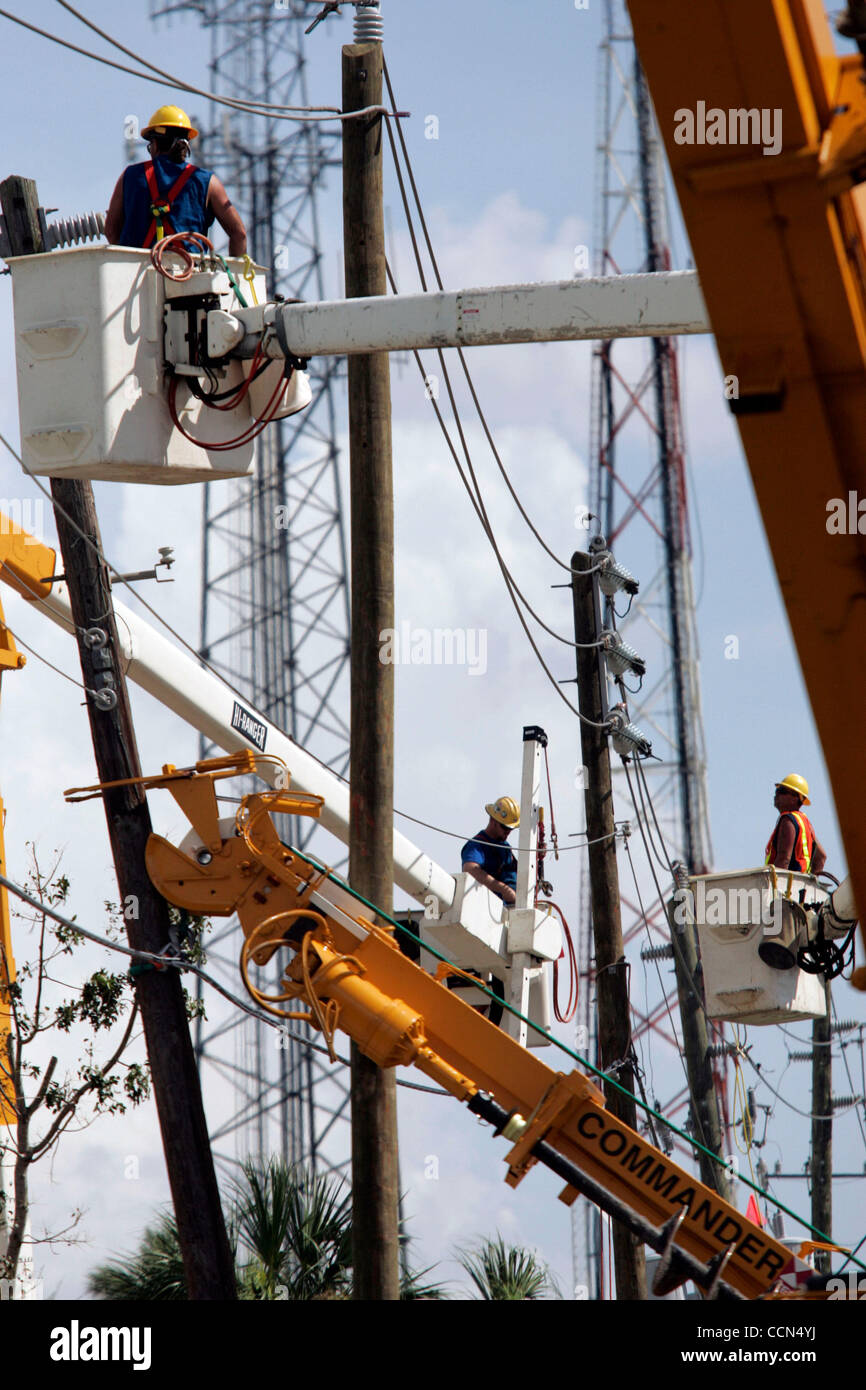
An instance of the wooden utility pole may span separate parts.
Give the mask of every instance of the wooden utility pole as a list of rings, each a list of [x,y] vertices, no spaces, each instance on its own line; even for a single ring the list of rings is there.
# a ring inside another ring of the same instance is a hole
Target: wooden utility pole
[[[192,1300],[232,1300],[237,1298],[232,1254],[226,1233],[179,972],[148,970],[137,976],[136,987],[189,1295]],[[114,616],[108,570],[102,558],[101,539],[90,482],[52,477],[51,486],[58,535],[80,657],[97,770],[101,782],[140,776],[141,770]],[[103,799],[128,939],[132,948],[156,954],[169,944],[169,906],[154,887],[145,870],[145,846],[152,827],[146,797],[139,787],[125,787],[106,792]],[[43,250],[36,210],[38,202],[34,181],[12,176],[0,184],[0,193],[13,255],[34,254]]]
[[[597,579],[581,573],[592,568],[595,560],[580,551],[572,556],[575,642],[585,645],[577,651],[577,687],[580,712],[591,724],[581,721],[581,745],[586,784],[584,788],[592,917],[594,938],[600,1067],[603,1071],[616,1064],[615,1079],[631,1096],[606,1083],[604,1087],[608,1110],[633,1129],[637,1129],[627,973],[622,931],[608,735],[592,725],[604,722],[602,659],[599,647],[585,647],[600,637]],[[642,1242],[617,1221],[612,1228],[617,1300],[639,1300],[647,1298],[645,1256]]]
[[[831,1238],[832,1230],[832,1016],[830,984],[825,980],[826,1017],[814,1019],[812,1029],[812,1103],[810,1176],[811,1180],[811,1224]],[[830,1252],[816,1252],[816,1265],[821,1271],[830,1272]]]
[[[394,628],[393,497],[389,356],[386,352],[348,356],[351,558],[351,719],[349,866],[352,887],[389,914],[393,898],[393,781],[394,667],[379,660],[384,631]],[[399,1300],[399,1187],[395,1077],[366,1058],[353,1043],[351,1088],[354,1297],[360,1300]],[[343,122],[343,209],[345,288],[347,298],[386,294],[382,168],[382,116]],[[381,104],[383,59],[380,42],[346,45],[342,52],[343,112]]]

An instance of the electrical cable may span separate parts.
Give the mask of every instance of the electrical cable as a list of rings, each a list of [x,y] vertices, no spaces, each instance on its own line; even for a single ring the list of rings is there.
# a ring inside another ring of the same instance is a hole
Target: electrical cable
[[[545,742],[544,752],[545,765],[551,823],[551,841],[553,848],[555,860],[559,858],[558,837],[556,829],[553,802],[553,797],[550,774],[548,752],[547,744]]]
[[[51,492],[24,462],[21,456],[0,431],[0,441],[54,508],[93,552],[118,583],[124,585],[141,605],[198,663],[212,674],[221,684],[241,701],[248,703],[247,697],[197,649],[179,633],[165,617],[159,613],[120,571],[107,558],[102,550],[82,528],[65,508],[55,500]],[[34,604],[45,607],[46,601],[31,589]],[[309,756],[328,772],[333,771],[319,758],[305,750]],[[348,786],[348,779],[335,772],[336,776]],[[18,580],[29,588],[23,579]],[[292,742],[290,735],[286,735]]]
[[[554,1015],[558,1023],[567,1024],[574,1018],[579,1000],[579,971],[575,949],[569,926],[562,909],[550,899],[535,898],[535,907],[556,910],[562,924],[565,941],[563,952],[568,962],[569,970],[569,987],[567,1001],[563,1009],[559,1002],[558,960],[553,960],[553,995]]]
[[[767,1079],[760,1064],[755,1062],[745,1050],[742,1055],[751,1066],[761,1080],[783,1105],[802,1117],[811,1120],[824,1120],[833,1119],[834,1115],[819,1115],[801,1109],[785,1098]],[[836,1115],[837,1119],[842,1117]]]
[[[75,8],[65,0],[57,0],[57,3],[108,43],[170,83],[177,84],[172,74],[154,65],[133,50],[127,48]],[[260,109],[266,113],[275,110],[302,112],[316,111],[333,113],[339,111],[337,107],[317,107],[286,105],[277,105],[266,102],[258,102],[248,99],[243,105]],[[214,100],[211,93],[202,91],[195,93]]]
[[[188,377],[187,381],[193,394],[211,409],[227,412],[236,409],[246,397],[253,383],[273,364],[263,357],[261,344],[259,344],[250,362],[247,374],[241,384],[225,391],[208,393],[201,391],[195,377]]]
[[[644,793],[641,781],[636,772],[636,778],[641,810],[638,811],[629,775],[626,759],[623,756],[623,765],[636,815],[640,823],[646,827],[647,835],[645,843],[651,848],[657,863],[664,873],[670,871],[673,877],[672,867],[669,861],[666,863],[658,852],[657,846],[653,842],[651,834],[650,817],[647,811],[644,799]],[[636,760],[638,767],[640,760]]]
[[[118,583],[122,583],[150,614],[164,627],[166,631],[228,690],[243,701],[247,698],[190,643],[121,574],[71,516],[53,497],[50,491],[24,462],[21,456],[0,431],[0,441],[19,465],[53,506],[107,567]],[[465,842],[468,837],[432,824],[395,808],[394,814],[419,825]],[[324,761],[305,750],[321,768],[334,776],[345,785],[349,785],[349,779],[328,766]],[[17,581],[30,590],[34,604],[45,606],[45,600],[19,576]],[[560,852],[582,848],[612,836],[605,836],[595,840],[572,846],[563,846]],[[0,568],[6,567],[0,561]]]
[[[684,976],[699,1007],[704,1014],[711,1036],[719,1035],[715,1022],[708,1017],[701,992],[689,969],[675,930],[670,932],[670,939]],[[691,1103],[691,1112],[694,1123],[701,1135],[702,1145],[706,1152],[711,1152],[702,1141],[706,1138],[697,1104],[692,1089],[683,1051],[677,1036],[657,962],[656,964],[664,1000],[683,1068]],[[628,771],[627,760],[623,756],[622,761],[639,831],[647,857],[648,864],[659,899],[663,903],[665,897],[655,871],[647,837],[637,805]],[[644,911],[633,864],[632,871],[644,922],[649,937],[649,924]],[[631,863],[630,849],[626,837],[626,846]],[[722,1160],[716,1155],[716,1161],[721,1164]]]
[[[8,631],[17,643],[24,648],[39,661],[72,684],[87,695],[87,689],[82,682],[78,681],[66,671],[56,665],[42,655],[15,632],[4,619],[0,626],[0,630]],[[4,568],[2,562],[0,562],[0,568]]]
[[[477,500],[467,479],[435,398],[431,395],[431,404],[464,486],[493,550],[503,576],[509,596],[535,656],[560,699],[581,722],[595,728],[607,730],[609,725],[595,722],[589,719],[566,697],[543,658],[526,622],[516,595],[520,593],[500,552],[487,519],[483,503]],[[575,645],[553,632],[537,615],[521,593],[521,600],[539,624],[559,640],[571,646]],[[412,351],[423,380],[428,379],[418,351]],[[452,397],[452,407],[455,411],[458,431],[463,439],[462,430]],[[396,286],[389,266],[388,275],[392,288],[396,293]],[[467,465],[474,480],[474,471],[467,453]],[[448,383],[447,370],[443,364],[443,373]]]
[[[562,568],[571,573],[571,566],[560,559],[545,541],[530,518],[514,489],[494,441],[475,389],[462,347],[458,348],[457,353],[481,424],[500,472],[523,519],[549,557]],[[437,286],[440,291],[444,288],[425,218],[399,116],[395,114],[394,119],[406,168]],[[427,286],[398,160],[389,118],[386,122],[393,157],[402,199],[421,281],[424,291]],[[383,71],[391,104],[395,106],[394,94],[386,61],[383,58]]]
[[[694,1121],[704,1138],[699,1112],[692,1089],[683,1047],[677,1034],[676,1026],[662,978],[658,960],[654,958],[653,962],[655,966],[663,1001],[671,1028],[676,1050],[682,1067],[687,1090],[691,1101],[691,1113]],[[626,835],[624,843],[642,919],[647,935],[647,939],[652,943],[652,937],[629,844],[629,839]],[[716,1162],[725,1167],[723,1161],[718,1155],[714,1155]],[[715,1180],[716,1175],[714,1170],[713,1175]]]
[[[142,80],[201,96],[208,100],[254,116],[304,123],[368,118],[375,115],[398,115],[389,112],[382,106],[373,106],[344,113],[337,108],[289,108],[257,109],[257,105],[223,97],[179,80],[154,76],[92,52],[47,31],[1,8],[0,16],[54,43],[89,59]],[[294,110],[308,114],[288,114]],[[335,114],[314,114],[329,111]],[[408,112],[401,112],[401,116],[408,116]]]
[[[268,1025],[299,1044],[317,1052],[328,1054],[328,1049],[286,1029],[276,1020],[255,1009],[246,1001],[234,995],[200,967],[184,957],[175,957],[134,949],[88,930],[29,893],[0,873],[0,883],[10,892],[59,924],[96,944],[140,961],[151,964],[156,968],[176,968],[196,975],[228,1001],[252,1017]],[[449,1097],[450,1093],[441,1089],[397,1079],[396,1084],[437,1095]],[[338,1055],[337,1060],[348,1066],[351,1060]],[[65,984],[64,988],[76,988]]]
[[[468,489],[455,451],[449,440],[449,446],[476,511],[495,553],[507,583],[512,583],[521,601],[542,628],[557,640],[572,647],[600,647],[603,641],[586,644],[577,643],[558,634],[543,621],[529,603],[505,565],[495,541],[458,413],[449,373],[442,350],[436,351],[466,461],[475,489],[475,495]],[[561,567],[572,573],[570,565],[564,564],[544,542],[526,514],[508,478],[483,414],[461,348],[458,351],[470,389],[489,442],[508,486],[524,518],[545,549]],[[396,149],[389,121],[386,126],[406,217],[422,288],[426,291],[427,285]],[[443,288],[427,230],[398,119],[397,122],[409,174],[425,233],[439,288]],[[428,379],[417,350],[414,355],[425,383]],[[387,272],[392,291],[397,294],[396,281],[388,265]],[[446,429],[434,401],[434,406],[441,428]],[[583,573],[590,574],[600,569],[598,565]],[[393,93],[389,82],[389,93]]]
[[[734,1038],[737,1050],[733,1055],[734,1065],[734,1112],[733,1129],[735,1142],[739,1151],[747,1156],[750,1172],[754,1183],[756,1178],[752,1157],[754,1134],[745,1080],[742,1074],[740,1060],[745,1048],[740,1041],[738,1027],[734,1025]],[[740,1104],[740,1122],[743,1133],[743,1142],[741,1145],[737,1129],[738,1124],[736,1110],[738,1100]]]
[[[800,1037],[790,1029],[781,1024],[776,1024],[779,1031],[802,1046],[808,1045],[810,1048],[819,1047],[834,1047],[839,1039],[832,1039],[825,1042],[824,1041],[814,1042],[811,1038]]]
[[[203,441],[190,434],[181,423],[176,401],[178,387],[181,379],[174,375],[169,383],[168,398],[168,406],[173,424],[184,437],[198,447],[211,452],[230,451],[250,443],[262,433],[266,426],[275,419],[281,403],[280,399],[284,392],[288,379],[281,375],[260,417],[245,428],[241,435],[223,442],[209,442]]]
[[[865,1234],[851,1252],[846,1253],[846,1257],[838,1269],[844,1269],[845,1266],[866,1241],[866,1234]]]
[[[513,574],[501,555],[483,498],[483,494],[475,472],[456,402],[449,372],[442,349],[437,349],[437,356],[444,379],[451,409],[468,470],[475,492],[468,488],[461,468],[461,476],[495,555],[507,584],[541,628],[557,641],[572,648],[583,646],[598,648],[603,645],[603,638],[588,644],[578,644],[573,639],[564,637],[551,628],[540,616],[529,602],[514,578]],[[591,570],[583,572],[588,575],[597,571],[601,567],[597,565]],[[396,286],[389,269],[389,277],[396,294]],[[456,461],[456,452],[452,449]],[[416,360],[421,361],[416,353]]]
[[[461,832],[455,832],[400,811],[395,806],[394,815],[447,837],[459,840],[463,843],[484,844],[490,843]],[[590,845],[603,842],[623,834],[623,830],[619,828],[607,834],[574,846],[561,846],[559,852],[562,853],[586,848]],[[241,804],[243,798],[219,795],[216,800],[230,804]],[[511,851],[518,856],[522,853],[518,846],[514,846]],[[339,780],[348,784],[348,780],[335,773]],[[585,835],[585,831],[572,833],[576,835]]]
[[[641,1061],[639,1065],[635,1047],[633,1042],[631,1052],[632,1071],[640,1092],[641,1097],[645,1106],[647,1103],[646,1093],[644,1082],[643,1053],[641,1048]],[[656,1149],[663,1151],[652,1117],[647,1114],[646,1118],[651,1140]]]
[[[195,270],[195,264],[187,243],[194,243],[197,255],[202,256],[206,253],[210,256],[216,256],[215,248],[209,238],[201,233],[192,231],[181,231],[156,240],[150,252],[150,259],[153,266],[162,277],[173,283],[183,282],[191,278]],[[164,254],[168,251],[180,257],[184,264],[179,272],[165,265],[163,260]]]
[[[852,1096],[854,1095],[854,1084],[846,1054],[846,1044],[840,1040],[841,1054]],[[866,1131],[860,1111],[863,1103],[862,1098],[860,1103],[849,1107],[857,1113],[858,1127],[866,1149]],[[833,1017],[838,1023],[838,1017],[834,1000],[830,992],[830,1004]]]
[[[636,774],[638,782],[642,782],[647,801],[649,805],[655,827],[664,857],[664,863],[671,875],[675,879],[674,867],[667,850],[663,833],[660,827],[646,778],[645,770],[640,760],[635,758]]]

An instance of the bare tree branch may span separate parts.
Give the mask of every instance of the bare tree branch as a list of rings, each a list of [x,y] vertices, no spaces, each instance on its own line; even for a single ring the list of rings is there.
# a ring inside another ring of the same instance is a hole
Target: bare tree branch
[[[41,1157],[65,1128],[74,1115],[80,1101],[90,1092],[96,1089],[95,1078],[83,1083],[66,1102],[45,1135],[32,1150],[32,1162]],[[136,1000],[131,1012],[130,1017],[121,1039],[113,1055],[100,1070],[100,1077],[106,1077],[117,1064],[129,1041],[138,1011],[138,1004]],[[33,1112],[34,1104],[29,1113]]]

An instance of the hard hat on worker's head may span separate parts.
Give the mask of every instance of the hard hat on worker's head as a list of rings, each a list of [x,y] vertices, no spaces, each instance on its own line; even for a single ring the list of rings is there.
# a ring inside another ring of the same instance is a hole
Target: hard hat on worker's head
[[[155,135],[167,134],[171,130],[181,130],[187,133],[189,138],[197,138],[199,131],[195,129],[186,113],[176,105],[163,105],[154,112],[148,125],[142,131],[143,138],[149,139]]]
[[[495,820],[510,829],[516,828],[520,821],[519,807],[512,797],[505,796],[499,798],[496,802],[485,805],[485,810]]]
[[[785,789],[793,792],[801,797],[803,804],[810,805],[809,794],[809,788],[806,779],[798,774],[788,774],[783,780],[775,784],[777,789]]]

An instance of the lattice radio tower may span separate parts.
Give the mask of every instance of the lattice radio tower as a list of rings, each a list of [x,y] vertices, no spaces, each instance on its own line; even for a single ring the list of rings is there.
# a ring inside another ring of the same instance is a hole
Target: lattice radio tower
[[[627,641],[647,660],[646,689],[630,697],[630,714],[652,740],[660,762],[643,763],[667,855],[696,873],[709,871],[712,858],[707,801],[684,442],[675,339],[601,341],[593,351],[589,507],[617,557],[642,581],[628,618],[616,620]],[[604,0],[604,29],[599,58],[594,274],[606,275],[672,268],[663,152],[624,0]],[[624,853],[619,854],[623,934],[630,960],[633,1040],[642,1066],[650,1041],[678,1045],[674,1036],[678,1004],[671,959],[647,957],[651,943],[671,951],[664,903],[646,869],[634,808],[617,759],[613,758],[616,819],[632,823],[631,848],[649,933]],[[601,1223],[597,1209],[581,1199],[573,1207],[573,1259],[576,1297],[602,1298],[605,1266]],[[579,955],[581,988],[578,1041],[596,1061],[595,1009],[588,872],[583,868]],[[688,1087],[683,1069],[667,1049],[653,1060],[658,1090],[676,1077],[674,1095],[660,1094],[662,1112],[687,1129],[691,1122]],[[716,1079],[723,1125],[728,1124],[724,1069],[720,1064]],[[673,888],[668,870],[656,869],[664,894]]]
[[[254,478],[208,485],[204,488],[201,635],[201,653],[260,711],[341,775],[347,774],[349,758],[348,698],[349,620],[345,535],[336,438],[341,365],[327,357],[310,364],[313,404],[297,416],[273,424],[259,437]],[[303,1023],[280,1034],[208,996],[209,1022],[198,1021],[196,1045],[216,1152],[226,1162],[252,1155],[279,1154],[323,1171],[344,1169],[350,1154],[348,1090],[340,1076],[299,1040],[311,1036]],[[326,171],[340,165],[340,123],[295,123],[215,105],[192,157],[218,172],[246,223],[250,256],[269,269],[269,289],[288,298],[325,299],[318,207]],[[240,101],[300,106],[309,105],[303,34],[314,10],[301,0],[190,0],[166,4],[151,0],[152,19],[183,13],[196,16],[210,40],[210,88]],[[237,992],[240,931],[235,920],[208,937],[209,964]],[[294,819],[284,824],[284,838],[305,849],[316,823]]]

